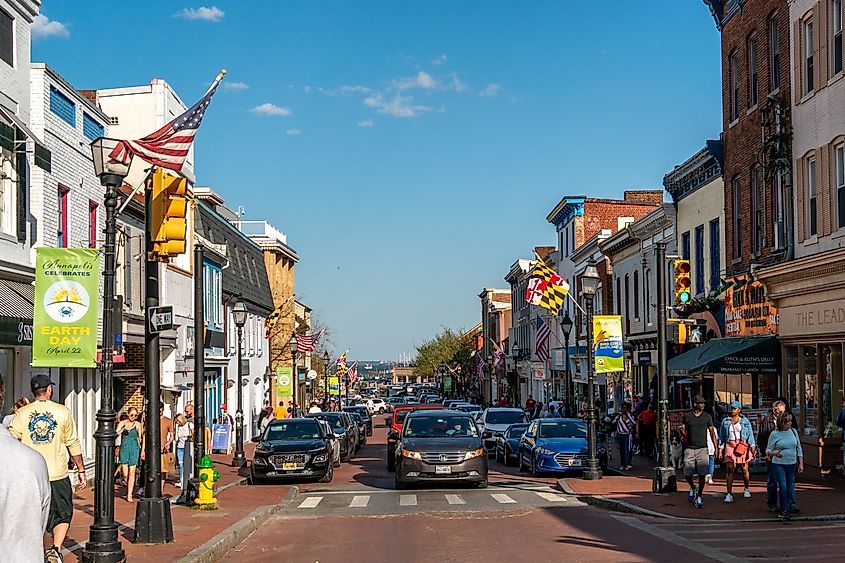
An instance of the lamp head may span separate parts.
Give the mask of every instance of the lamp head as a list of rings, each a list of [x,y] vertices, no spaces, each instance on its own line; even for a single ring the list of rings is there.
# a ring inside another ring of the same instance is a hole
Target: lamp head
[[[297,339],[295,334],[292,334],[291,338],[289,342],[291,352],[294,354],[297,352]]]
[[[570,334],[573,327],[574,323],[572,319],[569,315],[568,311],[566,311],[563,317],[560,322],[564,335],[568,338]]]
[[[238,328],[242,328],[245,324],[247,319],[248,311],[245,304],[241,299],[237,299],[232,309],[232,314],[234,323]]]
[[[581,276],[582,290],[585,295],[594,296],[597,292],[598,286],[600,279],[594,262],[589,262]]]
[[[115,139],[103,137],[99,137],[90,143],[92,154],[95,173],[104,183],[108,176],[119,176],[121,181],[126,177],[129,173],[133,157],[133,153],[124,149],[119,139]]]

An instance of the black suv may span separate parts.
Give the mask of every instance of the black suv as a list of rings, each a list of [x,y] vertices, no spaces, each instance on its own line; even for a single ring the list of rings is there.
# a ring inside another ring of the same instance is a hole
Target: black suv
[[[368,409],[365,405],[356,405],[354,406],[343,407],[343,411],[360,414],[363,417],[366,424],[366,436],[372,436],[373,432],[373,428],[372,417]]]
[[[321,482],[330,482],[333,477],[333,467],[332,460],[334,436],[326,433],[323,428],[316,420],[304,418],[271,421],[264,430],[256,447],[250,469],[250,481],[254,484],[271,479],[287,479],[297,477],[318,477]]]

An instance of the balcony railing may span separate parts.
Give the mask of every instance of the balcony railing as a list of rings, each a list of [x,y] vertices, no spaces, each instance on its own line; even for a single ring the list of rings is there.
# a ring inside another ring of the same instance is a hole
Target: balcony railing
[[[287,239],[286,235],[265,221],[239,221],[235,223],[241,232],[250,237],[261,237],[277,241],[283,244],[287,244]]]

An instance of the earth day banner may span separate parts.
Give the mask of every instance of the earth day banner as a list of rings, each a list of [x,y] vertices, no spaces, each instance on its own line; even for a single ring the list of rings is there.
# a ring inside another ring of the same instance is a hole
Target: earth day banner
[[[98,332],[98,312],[100,271],[99,250],[86,248],[37,248],[36,253],[35,294],[33,329],[32,367],[45,367],[96,368]]]
[[[622,329],[621,316],[607,316],[597,315],[593,317],[593,322],[595,373],[602,373],[619,372],[624,371]]]
[[[277,389],[277,397],[293,397],[293,382],[292,367],[279,367],[276,369]]]

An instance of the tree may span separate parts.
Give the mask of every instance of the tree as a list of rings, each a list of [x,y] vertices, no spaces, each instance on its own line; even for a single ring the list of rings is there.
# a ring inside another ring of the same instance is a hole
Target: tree
[[[471,337],[467,335],[462,330],[456,331],[444,327],[442,331],[416,348],[417,354],[415,361],[416,370],[419,375],[432,376],[439,372],[441,362],[447,364],[452,371],[460,367],[460,373],[464,376],[474,373],[473,345]]]

